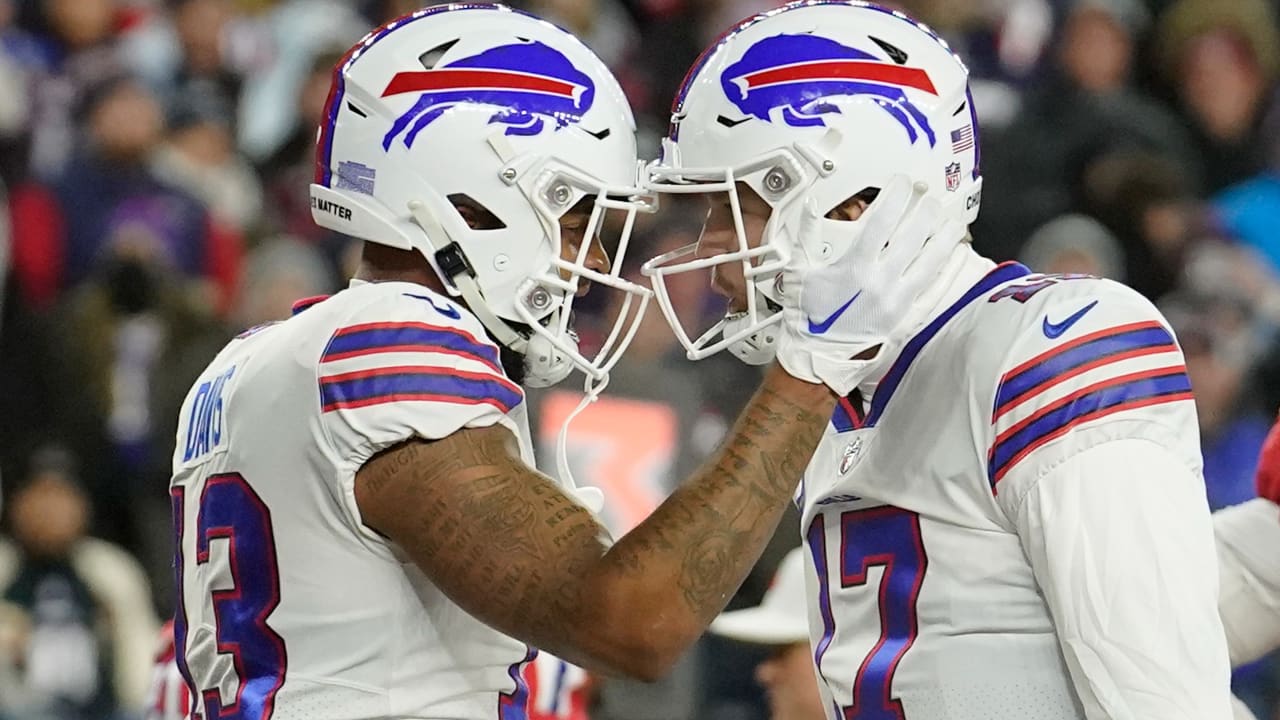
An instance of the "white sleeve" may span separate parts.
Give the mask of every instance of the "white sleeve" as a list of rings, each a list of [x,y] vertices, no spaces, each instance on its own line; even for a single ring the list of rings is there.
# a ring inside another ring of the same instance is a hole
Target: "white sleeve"
[[[370,540],[376,539],[363,523],[354,494],[355,473],[377,452],[411,438],[439,440],[463,429],[501,425],[516,433],[520,430],[508,414],[524,400],[523,390],[507,377],[502,367],[499,348],[485,335],[477,320],[457,312],[446,316],[429,297],[409,296],[397,292],[384,303],[370,306],[362,316],[333,331],[316,364],[316,396],[320,426],[341,470],[338,480],[343,509],[352,527]]]
[[[1280,507],[1264,498],[1254,500],[1214,513],[1214,525],[1219,563],[1220,593],[1219,606],[1233,667],[1251,662],[1280,647],[1280,520]]]
[[[318,401],[322,423],[335,449],[347,464],[358,467],[376,452],[409,438],[440,439],[462,429],[502,424],[517,431],[507,414],[524,400],[523,390],[504,375],[497,346],[480,332],[444,318],[422,319],[421,305],[391,306],[389,321],[357,323],[336,330],[318,362],[317,379]]]
[[[1226,644],[1217,610],[1218,586],[1212,527],[1201,478],[1166,449],[1146,440],[1119,439],[1085,448],[1046,470],[1023,494],[1012,518],[1052,615],[1071,677],[1089,720],[1225,720],[1232,717]]]

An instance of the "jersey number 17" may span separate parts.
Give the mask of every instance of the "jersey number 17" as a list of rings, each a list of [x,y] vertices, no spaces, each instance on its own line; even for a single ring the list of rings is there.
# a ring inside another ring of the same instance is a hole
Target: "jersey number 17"
[[[822,667],[823,658],[834,637],[836,630],[831,600],[832,584],[838,582],[838,592],[867,587],[871,568],[882,567],[877,598],[881,631],[877,642],[861,662],[854,678],[850,705],[842,705],[837,698],[837,716],[850,720],[905,720],[901,702],[892,696],[891,688],[895,672],[902,658],[911,647],[918,633],[917,602],[927,565],[918,516],[908,511],[886,506],[843,512],[840,517],[840,547],[837,568],[829,568],[826,535],[826,516],[820,513],[814,518],[807,532],[807,543],[815,564],[819,587],[819,608],[823,625],[823,635],[815,649],[815,661],[820,679],[827,676]]]

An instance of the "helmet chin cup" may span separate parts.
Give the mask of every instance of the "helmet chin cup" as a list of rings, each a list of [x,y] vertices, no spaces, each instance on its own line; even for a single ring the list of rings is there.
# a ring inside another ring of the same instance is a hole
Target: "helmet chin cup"
[[[769,323],[736,341],[730,343],[727,348],[731,354],[746,364],[754,366],[765,365],[775,359],[780,330],[774,323]],[[722,326],[724,337],[731,337],[739,334],[755,325],[747,312],[727,315]]]
[[[553,386],[566,379],[576,366],[571,357],[560,349],[546,336],[534,333],[528,340],[524,352],[524,385],[531,388],[544,388]],[[576,352],[578,345],[577,334],[570,330],[561,337],[562,341],[570,344]]]

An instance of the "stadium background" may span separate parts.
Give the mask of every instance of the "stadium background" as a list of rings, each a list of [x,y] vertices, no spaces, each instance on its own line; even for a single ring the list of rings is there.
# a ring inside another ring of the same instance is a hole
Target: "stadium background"
[[[314,134],[334,60],[369,28],[421,5],[393,0],[0,0],[0,483],[5,501],[0,562],[0,718],[135,718],[158,619],[171,611],[167,469],[177,408],[189,383],[226,339],[245,327],[287,315],[293,299],[335,291],[352,270],[354,243],[312,225],[307,200]],[[980,120],[985,193],[974,244],[996,260],[1019,258],[1041,271],[1087,271],[1125,281],[1161,305],[1180,336],[1199,407],[1209,501],[1215,509],[1250,498],[1256,453],[1280,401],[1280,94],[1280,32],[1276,0],[917,0],[897,4],[936,28],[969,63]],[[601,403],[576,423],[571,455],[579,479],[607,486],[610,525],[625,530],[712,448],[755,384],[754,372],[724,357],[687,365],[655,310]],[[673,92],[698,51],[738,18],[774,4],[765,0],[531,0],[513,3],[552,19],[580,35],[617,73],[637,112],[642,155],[653,156]],[[744,720],[764,717],[750,674],[756,651],[707,638],[670,679],[653,687],[603,683],[596,718]],[[633,259],[693,241],[701,221],[696,207],[677,205],[640,228]],[[1237,673],[1236,688],[1262,718],[1279,718],[1280,668],[1274,660]],[[531,396],[536,434],[545,449],[576,399],[571,387]],[[798,542],[791,517],[734,604],[755,603],[780,554]],[[673,287],[676,303],[691,314],[717,312],[699,281]],[[579,320],[590,345],[591,314]]]

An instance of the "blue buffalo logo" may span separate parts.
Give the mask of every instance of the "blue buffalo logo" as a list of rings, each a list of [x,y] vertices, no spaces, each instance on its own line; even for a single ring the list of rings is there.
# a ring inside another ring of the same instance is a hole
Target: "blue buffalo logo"
[[[905,128],[910,142],[914,144],[922,131],[931,146],[936,144],[935,134],[927,118],[905,95],[904,88],[910,88],[937,95],[936,89],[925,70],[884,61],[870,54],[819,36],[785,34],[764,39],[748,49],[741,59],[724,70],[721,76],[721,86],[728,99],[743,113],[771,122],[773,110],[779,109],[783,122],[793,127],[825,126],[824,115],[840,114],[839,107],[829,101],[833,96],[868,96]]]
[[[500,46],[427,70],[396,73],[382,93],[382,97],[416,92],[421,94],[417,102],[396,120],[383,140],[384,150],[388,150],[396,137],[403,135],[405,147],[411,147],[418,134],[451,108],[465,103],[497,107],[489,122],[507,125],[504,135],[540,135],[552,121],[556,130],[578,122],[593,104],[595,88],[590,77],[576,68],[563,54],[540,42],[528,42]]]

